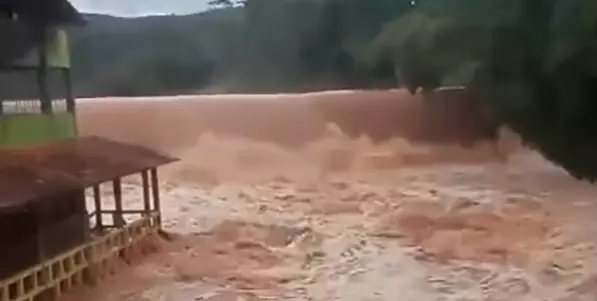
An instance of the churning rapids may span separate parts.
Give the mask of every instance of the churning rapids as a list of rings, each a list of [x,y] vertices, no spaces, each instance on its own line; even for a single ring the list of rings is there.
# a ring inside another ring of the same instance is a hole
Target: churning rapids
[[[193,96],[178,101],[142,100],[81,101],[79,123],[83,135],[96,134],[119,140],[135,142],[177,155],[181,161],[162,169],[163,212],[165,229],[172,233],[170,240],[156,241],[156,252],[95,287],[87,287],[67,297],[76,300],[96,301],[283,300],[359,301],[378,300],[430,301],[435,300],[522,300],[595,300],[597,296],[597,238],[596,234],[597,190],[590,185],[577,182],[530,151],[521,149],[512,154],[506,164],[493,159],[490,149],[483,145],[467,150],[458,147],[418,145],[398,138],[377,145],[364,137],[357,139],[347,137],[334,125],[328,125],[325,134],[310,142],[294,147],[283,147],[269,142],[212,131],[204,124],[197,131],[199,116],[187,107],[193,106]],[[135,178],[126,181],[124,191],[132,202],[141,202],[141,191]],[[218,122],[241,122],[236,117],[222,116]],[[298,98],[295,94],[277,97]],[[135,108],[126,107],[134,101]]]

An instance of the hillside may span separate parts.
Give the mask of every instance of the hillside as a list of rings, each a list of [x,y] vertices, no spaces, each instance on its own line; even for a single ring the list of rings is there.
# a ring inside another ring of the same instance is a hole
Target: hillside
[[[370,63],[371,43],[385,24],[410,10],[409,1],[379,0],[374,3],[364,0],[339,1],[335,0],[318,1],[312,0],[287,1],[257,0],[248,2],[244,7],[223,7],[192,15],[174,15],[133,18],[121,18],[102,15],[87,15],[89,22],[88,26],[73,33],[72,44],[76,94],[80,96],[129,95],[151,95],[190,92],[259,92],[296,91],[393,84],[393,64],[385,62],[378,67]]]
[[[208,56],[209,47],[208,41],[213,40],[213,30],[205,30],[213,28],[216,22],[233,22],[234,14],[238,15],[233,9],[185,16],[157,16],[134,18],[124,18],[101,15],[86,15],[89,23],[85,28],[74,31],[71,42],[76,94],[85,96],[161,94],[171,91],[193,89],[200,89],[206,85],[213,74],[213,56]]]

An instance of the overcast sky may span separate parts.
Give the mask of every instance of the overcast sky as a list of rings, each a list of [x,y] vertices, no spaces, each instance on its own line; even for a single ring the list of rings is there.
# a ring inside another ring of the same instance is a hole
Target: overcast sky
[[[157,14],[187,14],[199,12],[206,9],[208,0],[70,0],[79,11],[87,13],[95,13],[108,14],[118,16],[137,16]]]

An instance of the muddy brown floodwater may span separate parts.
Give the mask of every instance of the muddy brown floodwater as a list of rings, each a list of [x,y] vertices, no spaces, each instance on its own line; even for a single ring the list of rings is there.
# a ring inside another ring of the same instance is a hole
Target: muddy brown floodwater
[[[136,122],[145,122],[146,129],[129,140],[150,139],[146,144],[177,154],[183,160],[162,170],[162,181],[164,226],[172,235],[169,240],[156,241],[157,252],[97,286],[83,288],[66,299],[91,301],[288,300],[354,301],[369,300],[459,300],[545,300],[564,301],[597,299],[597,240],[595,223],[597,190],[590,185],[578,182],[530,151],[522,149],[512,155],[506,164],[493,159],[488,148],[482,145],[468,151],[455,147],[417,145],[398,139],[377,145],[365,138],[350,139],[332,125],[322,137],[299,148],[289,149],[266,142],[202,131],[189,141],[189,129],[176,122],[176,116],[166,116],[173,128],[179,127],[187,141],[169,149],[163,139],[158,143],[149,120],[144,121],[139,112]],[[116,102],[80,106],[83,134],[111,135],[90,122],[98,106],[118,108]],[[141,202],[139,183],[131,179],[126,181],[124,191],[132,202]],[[142,106],[157,105],[149,101]],[[177,140],[169,136],[167,142]]]

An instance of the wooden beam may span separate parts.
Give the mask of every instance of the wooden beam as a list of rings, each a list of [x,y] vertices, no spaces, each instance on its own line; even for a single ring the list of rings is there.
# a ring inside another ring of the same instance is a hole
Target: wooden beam
[[[96,224],[96,228],[100,231],[103,229],[102,210],[101,200],[100,187],[99,185],[94,185],[93,188],[94,203],[95,209]]]
[[[63,77],[65,81],[65,92],[66,106],[67,112],[75,114],[76,107],[75,98],[73,92],[72,80],[70,68],[62,68]]]
[[[151,186],[154,205],[154,209],[158,215],[158,222],[160,228],[162,223],[161,214],[161,208],[159,192],[159,183],[157,171],[157,168],[153,168],[150,170],[151,180]]]
[[[146,215],[149,215],[151,212],[151,199],[149,189],[150,189],[149,178],[149,171],[144,169],[141,173],[142,179],[142,188],[143,194],[144,210]]]
[[[123,216],[123,208],[122,191],[121,178],[117,178],[113,180],[113,189],[115,205],[114,222],[117,227],[121,227],[125,224]]]
[[[40,42],[38,50],[38,62],[39,64],[37,70],[37,81],[39,93],[41,112],[44,114],[52,114],[52,102],[49,93],[47,78],[48,76],[48,59],[47,55],[48,31],[46,26],[40,28],[38,34],[39,34]]]

